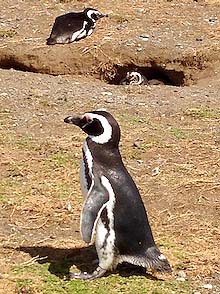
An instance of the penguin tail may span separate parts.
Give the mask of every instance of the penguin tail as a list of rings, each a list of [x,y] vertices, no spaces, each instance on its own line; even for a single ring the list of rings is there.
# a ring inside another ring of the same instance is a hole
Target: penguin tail
[[[168,273],[172,272],[171,266],[170,265],[167,259],[160,251],[156,246],[152,246],[143,252],[138,254],[124,255],[119,255],[117,258],[117,263],[127,262],[132,264],[146,268],[146,270],[157,271],[157,272]]]
[[[46,41],[46,45],[55,45],[56,44],[56,40],[53,38],[49,37]]]
[[[171,266],[170,265],[167,259],[160,251],[156,246],[155,246],[148,248],[146,252],[145,253],[145,260],[147,267],[151,269],[152,271],[156,271],[166,273],[164,272],[168,273],[172,272]]]

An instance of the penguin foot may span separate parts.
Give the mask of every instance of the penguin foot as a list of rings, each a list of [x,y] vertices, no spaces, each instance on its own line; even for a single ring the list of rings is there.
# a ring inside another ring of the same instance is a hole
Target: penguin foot
[[[77,279],[88,280],[92,280],[103,276],[106,272],[106,270],[101,268],[102,267],[97,267],[97,268],[94,272],[90,274],[86,272],[76,273],[70,273],[69,276],[70,279]]]

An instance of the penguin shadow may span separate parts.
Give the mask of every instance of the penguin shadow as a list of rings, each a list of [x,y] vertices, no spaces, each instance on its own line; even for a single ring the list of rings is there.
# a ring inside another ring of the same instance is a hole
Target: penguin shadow
[[[69,280],[70,268],[74,265],[80,272],[88,272],[90,273],[94,271],[98,265],[98,259],[94,244],[87,247],[67,249],[50,247],[51,246],[22,246],[17,248],[16,251],[21,251],[29,254],[33,258],[40,264],[49,263],[48,271],[62,279]],[[121,277],[140,276],[144,276],[149,279],[154,280],[162,280],[146,272],[145,268],[137,266],[127,263],[123,263],[118,265],[116,271],[108,271],[105,275],[105,277],[114,274],[118,273]]]

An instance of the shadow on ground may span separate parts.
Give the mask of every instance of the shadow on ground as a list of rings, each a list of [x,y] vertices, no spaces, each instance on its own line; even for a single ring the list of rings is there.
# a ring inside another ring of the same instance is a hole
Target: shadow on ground
[[[68,279],[70,269],[73,265],[80,271],[85,272],[93,272],[97,266],[98,261],[95,246],[91,244],[91,246],[81,248],[65,249],[57,248],[46,246],[38,246],[34,247],[28,246],[21,246],[15,250],[20,251],[30,254],[31,257],[36,257],[37,262],[41,264],[50,263],[49,267],[48,269],[50,273],[55,275],[63,279]],[[159,279],[147,273],[145,268],[140,267],[125,263],[123,263],[117,267],[117,272],[120,276],[124,277],[128,277],[133,275],[144,276],[150,279],[155,280]]]

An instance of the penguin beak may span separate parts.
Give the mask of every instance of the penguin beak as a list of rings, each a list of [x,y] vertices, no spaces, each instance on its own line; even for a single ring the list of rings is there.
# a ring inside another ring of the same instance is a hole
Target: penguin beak
[[[108,14],[104,14],[100,13],[99,18],[108,17]]]
[[[73,124],[77,126],[81,127],[82,116],[76,115],[72,115],[74,116],[69,116],[64,119],[65,124],[66,123]]]
[[[82,129],[83,129],[92,122],[92,120],[87,118],[85,115],[72,115],[74,116],[69,116],[64,119],[65,124],[66,123],[73,124],[81,128]]]

